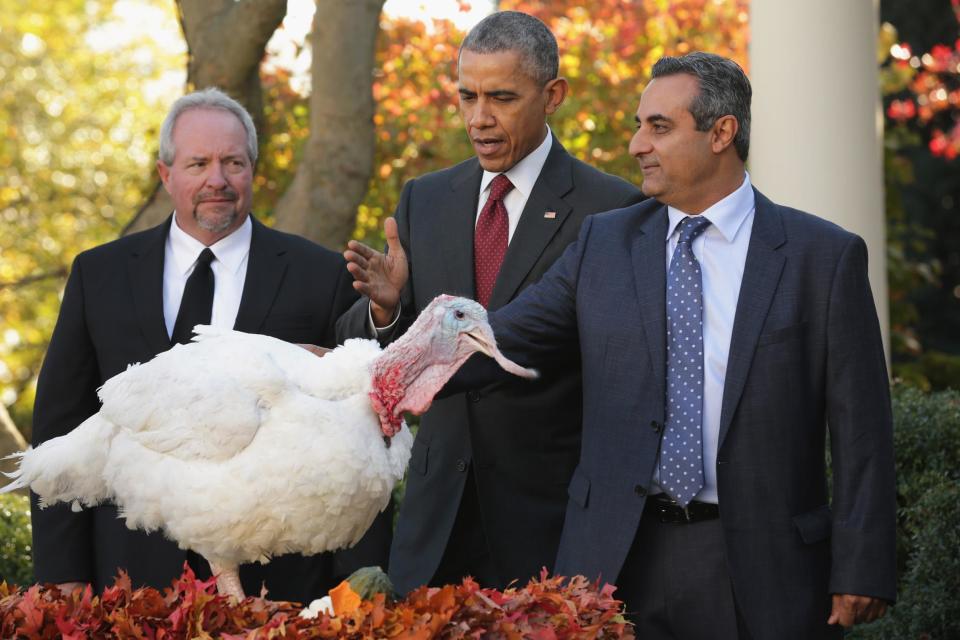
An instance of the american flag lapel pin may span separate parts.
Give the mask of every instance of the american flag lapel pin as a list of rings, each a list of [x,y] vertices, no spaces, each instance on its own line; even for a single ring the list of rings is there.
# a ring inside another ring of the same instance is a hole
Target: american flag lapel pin
[[[555,219],[557,215],[555,211],[546,211],[544,214],[544,218],[547,219]]]

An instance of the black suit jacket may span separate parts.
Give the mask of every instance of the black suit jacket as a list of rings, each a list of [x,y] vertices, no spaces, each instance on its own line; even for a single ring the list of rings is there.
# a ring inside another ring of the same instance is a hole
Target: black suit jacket
[[[574,348],[543,369],[541,380],[531,383],[514,379],[477,391],[436,400],[421,421],[413,447],[406,488],[390,558],[390,576],[401,593],[431,581],[444,554],[462,496],[466,473],[471,466],[476,480],[482,523],[497,576],[501,586],[516,578],[523,581],[554,564],[566,505],[566,488],[579,456],[581,427],[581,386],[578,354]],[[482,170],[475,157],[448,169],[413,179],[405,185],[395,214],[410,267],[410,279],[402,298],[401,328],[441,292],[474,298],[473,238]],[[537,281],[575,237],[586,215],[635,202],[643,197],[633,185],[575,160],[556,139],[512,237],[490,300],[490,309],[502,306],[530,284]],[[338,338],[367,335],[368,300],[362,297],[338,324]]]
[[[170,219],[165,224],[86,251],[77,257],[68,280],[58,321],[38,381],[33,430],[34,445],[68,432],[100,408],[95,390],[107,379],[125,370],[129,364],[147,361],[171,346],[164,324],[162,294],[164,250]],[[235,326],[236,330],[264,334],[292,342],[335,346],[334,321],[357,299],[342,256],[301,238],[272,230],[254,220],[246,278]],[[165,587],[181,572],[186,553],[158,532],[129,531],[111,504],[72,514],[66,504],[39,510],[34,495],[33,526],[35,576],[39,582],[85,581],[99,589],[111,583],[120,568],[127,570],[135,586]],[[247,593],[258,594],[264,580],[272,598],[305,602],[324,594],[340,575],[365,564],[385,564],[390,536],[390,516],[384,514],[361,544],[336,558],[327,553],[306,559],[296,554],[278,557],[267,565],[244,565],[240,573]]]
[[[736,310],[725,377],[716,468],[721,521],[734,596],[753,639],[802,639],[838,637],[839,627],[827,628],[832,592],[895,599],[895,494],[890,399],[879,325],[867,277],[866,246],[860,238],[820,218],[775,204],[756,191],[756,211]],[[651,201],[588,218],[578,239],[537,285],[490,317],[498,341],[507,355],[526,365],[542,366],[573,343],[583,359],[584,421],[582,454],[569,486],[569,502],[557,563],[558,573],[617,581],[636,534],[656,463],[665,415],[666,344],[665,313],[667,210],[660,202]],[[828,426],[832,456],[832,501],[827,489],[824,451]]]

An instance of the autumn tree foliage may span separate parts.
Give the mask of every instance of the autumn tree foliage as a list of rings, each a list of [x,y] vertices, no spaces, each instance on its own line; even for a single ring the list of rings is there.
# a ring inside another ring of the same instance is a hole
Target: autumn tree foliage
[[[733,58],[748,69],[748,0],[718,3],[711,0],[600,0],[596,2],[501,0],[499,9],[525,11],[542,19],[557,36],[561,55],[560,72],[571,83],[568,99],[548,123],[570,153],[609,172],[635,182],[640,180],[635,161],[626,151],[634,129],[633,116],[654,62],[663,55],[678,55],[694,50],[707,50]],[[380,243],[381,219],[395,208],[403,182],[418,175],[448,166],[473,155],[458,112],[456,59],[459,46],[465,34],[448,21],[418,22],[384,17],[382,21],[373,91],[378,104],[375,119],[377,138],[374,176],[358,215],[355,237]]]
[[[162,107],[152,88],[168,70],[183,67],[183,55],[167,52],[152,37],[106,44],[113,17],[113,1],[49,0],[41,13],[30,0],[7,0],[0,14],[0,262],[0,402],[9,407],[19,427],[29,427],[33,382],[58,314],[61,292],[73,257],[82,250],[116,237],[149,191]]]
[[[951,0],[954,41],[929,44],[926,51],[902,38],[893,24],[882,25],[879,50],[885,121],[885,167],[888,237],[888,263],[891,304],[891,329],[894,375],[927,389],[960,386],[960,343],[953,328],[960,319],[960,258],[955,239],[960,230],[955,209],[960,206],[960,67],[960,0]],[[942,35],[952,32],[941,23]]]

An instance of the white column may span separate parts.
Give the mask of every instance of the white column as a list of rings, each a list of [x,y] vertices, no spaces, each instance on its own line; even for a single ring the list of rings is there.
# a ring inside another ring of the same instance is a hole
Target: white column
[[[751,143],[749,168],[754,185],[772,200],[822,216],[863,237],[869,248],[870,269],[869,273],[889,360],[889,343],[882,143],[883,124],[877,64],[878,0],[751,0],[750,74],[753,91]]]

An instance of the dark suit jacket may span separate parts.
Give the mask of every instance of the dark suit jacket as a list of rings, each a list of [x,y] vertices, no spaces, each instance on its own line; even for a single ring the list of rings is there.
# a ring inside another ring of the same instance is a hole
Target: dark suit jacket
[[[566,502],[565,490],[579,456],[581,421],[581,395],[578,353],[570,349],[535,384],[513,380],[475,392],[437,400],[423,417],[414,443],[406,487],[390,558],[390,575],[397,589],[403,593],[432,580],[448,542],[470,464],[475,475],[483,527],[501,587],[516,577],[524,581],[554,563]],[[475,158],[406,183],[396,213],[402,243],[410,263],[410,280],[401,300],[407,323],[441,292],[474,297],[473,239],[482,169]],[[540,277],[575,238],[582,221],[591,213],[636,202],[642,197],[635,187],[618,178],[604,174],[575,159],[555,140],[512,238],[490,300],[490,309],[499,308]],[[338,339],[367,334],[368,300],[363,297],[338,323]],[[553,219],[543,217],[548,210],[557,213]]]
[[[777,205],[756,192],[756,211],[734,323],[723,396],[717,469],[720,512],[735,596],[753,638],[810,638],[826,636],[831,593],[850,593],[895,599],[895,498],[890,401],[881,335],[868,281],[866,247],[860,238],[809,214]],[[654,469],[664,420],[666,207],[653,200],[588,218],[578,239],[537,285],[490,317],[498,340],[507,355],[533,366],[578,342],[583,366],[584,424],[581,458],[569,486],[569,501],[556,571],[616,581],[635,536]],[[833,500],[828,500],[824,463],[825,429],[829,425],[833,465]]]
[[[109,378],[125,370],[130,363],[145,362],[171,346],[164,326],[162,295],[164,248],[171,220],[158,227],[117,240],[78,255],[67,284],[58,321],[38,381],[33,430],[34,445],[66,433],[100,408],[95,390]],[[342,257],[307,240],[270,229],[254,220],[247,273],[235,328],[244,332],[261,333],[292,342],[335,346],[334,320],[357,299]],[[73,514],[65,504],[39,510],[34,499],[33,524],[35,574],[39,582],[86,581],[100,589],[113,581],[119,567],[127,570],[135,586],[165,587],[181,572],[186,553],[157,532],[152,534],[128,530],[113,506],[107,505]],[[264,579],[273,598],[307,602],[324,594],[338,574],[348,570],[328,554],[306,558],[293,554],[276,558],[268,565],[246,565],[240,569],[246,593],[258,594]],[[388,558],[390,517],[388,513],[354,553],[342,559],[347,565],[382,564]]]

